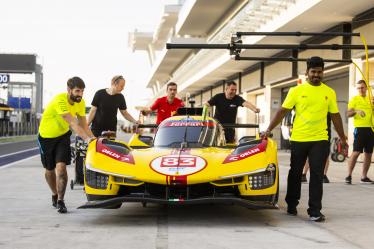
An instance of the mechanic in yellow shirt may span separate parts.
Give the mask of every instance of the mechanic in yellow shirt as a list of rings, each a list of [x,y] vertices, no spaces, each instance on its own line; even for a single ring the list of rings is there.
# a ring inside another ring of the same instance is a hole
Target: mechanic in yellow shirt
[[[357,88],[359,95],[355,96],[349,101],[348,106],[347,115],[354,118],[354,136],[353,151],[348,162],[348,176],[344,179],[347,184],[352,184],[352,173],[358,158],[360,154],[364,152],[364,160],[361,178],[361,183],[374,183],[371,179],[366,176],[370,167],[373,150],[374,143],[373,120],[372,122],[373,110],[367,92],[368,89],[364,80],[357,81]]]
[[[57,208],[58,212],[66,214],[67,210],[64,200],[64,196],[66,189],[68,179],[67,175],[66,166],[70,164],[71,159],[70,140],[71,133],[70,128],[88,143],[95,139],[87,124],[85,114],[85,103],[82,98],[85,86],[83,80],[78,77],[73,77],[67,81],[67,92],[59,94],[53,98],[44,111],[39,128],[38,142],[40,150],[42,164],[45,169],[45,178],[52,192],[52,205]]]
[[[311,221],[320,222],[325,221],[325,216],[321,213],[322,205],[323,182],[324,168],[328,156],[329,148],[327,125],[327,113],[330,113],[331,118],[339,136],[346,145],[346,139],[344,133],[342,121],[337,105],[335,91],[320,81],[323,77],[324,63],[323,59],[319,57],[312,57],[307,60],[306,82],[295,87],[291,88],[282,106],[277,112],[271,121],[264,135],[268,136],[272,130],[280,123],[286,114],[295,108],[295,120],[293,126],[293,131],[290,139],[291,143],[291,149],[290,168],[288,178],[286,201],[288,205],[287,213],[291,215],[297,215],[297,207],[301,193],[301,181],[302,171],[306,161],[308,159],[310,167],[309,198],[309,205],[308,212]]]

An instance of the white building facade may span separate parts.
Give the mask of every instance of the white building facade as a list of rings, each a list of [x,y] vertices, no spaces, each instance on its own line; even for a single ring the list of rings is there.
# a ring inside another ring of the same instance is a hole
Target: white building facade
[[[223,91],[225,82],[232,80],[239,85],[239,95],[258,106],[261,110],[259,117],[243,107],[238,109],[237,123],[250,123],[259,122],[260,128],[264,130],[283,101],[290,87],[294,86],[301,80],[305,79],[306,62],[270,62],[234,60],[226,49],[166,49],[166,43],[199,44],[229,44],[233,34],[239,31],[246,32],[292,32],[296,31],[307,32],[360,32],[366,39],[368,44],[374,44],[374,2],[369,0],[191,0],[185,0],[165,5],[163,15],[156,30],[152,32],[132,32],[129,37],[129,45],[134,50],[147,50],[152,69],[149,73],[147,85],[153,92],[153,98],[148,101],[152,103],[156,98],[165,95],[167,81],[173,81],[177,83],[180,98],[189,95],[194,96],[197,106],[202,105],[215,94]],[[353,64],[336,62],[325,64],[324,82],[335,90],[345,130],[348,135],[350,144],[352,144],[353,130],[353,122],[347,118],[346,112],[348,100],[356,95],[355,84],[362,77]],[[241,52],[241,56],[262,57],[290,57],[307,58],[314,55],[332,59],[352,58],[365,73],[366,67],[364,50],[345,51],[341,50],[252,50],[248,49]],[[294,36],[284,37],[258,36],[242,36],[243,44],[350,44],[363,45],[359,37]],[[370,50],[369,57],[370,85],[374,84],[374,51]],[[282,138],[279,126],[274,131],[274,135],[283,149],[287,143]],[[237,136],[250,135],[255,131],[247,130],[239,130]]]

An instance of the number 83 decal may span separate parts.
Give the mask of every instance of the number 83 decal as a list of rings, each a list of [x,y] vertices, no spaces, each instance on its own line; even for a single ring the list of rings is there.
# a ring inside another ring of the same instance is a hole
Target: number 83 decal
[[[167,156],[164,156],[156,158],[150,163],[151,168],[157,172],[166,175],[188,175],[196,173],[206,167],[206,161],[202,158],[197,156],[187,155],[171,155]]]

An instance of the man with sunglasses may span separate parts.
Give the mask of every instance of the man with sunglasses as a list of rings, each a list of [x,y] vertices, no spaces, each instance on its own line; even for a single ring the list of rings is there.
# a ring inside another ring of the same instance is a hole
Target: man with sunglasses
[[[133,118],[130,113],[128,113],[125,99],[122,93],[125,85],[125,80],[122,75],[118,75],[113,77],[111,83],[111,87],[109,88],[98,90],[95,94],[93,100],[91,104],[92,106],[88,116],[88,122],[89,126],[92,122],[91,128],[92,132],[96,137],[100,136],[103,131],[111,131],[115,132],[117,129],[117,111],[119,110],[123,117],[127,120],[138,125],[138,121]]]
[[[356,89],[357,88],[359,95],[355,96],[349,101],[348,106],[347,117],[353,117],[354,121],[354,136],[353,151],[348,162],[348,176],[344,179],[347,184],[352,184],[352,173],[358,158],[360,154],[364,152],[364,161],[362,170],[361,181],[363,183],[374,183],[371,179],[366,176],[370,167],[374,143],[374,136],[372,118],[373,114],[373,110],[370,102],[369,97],[367,94],[367,88],[366,84],[364,80],[358,80]]]

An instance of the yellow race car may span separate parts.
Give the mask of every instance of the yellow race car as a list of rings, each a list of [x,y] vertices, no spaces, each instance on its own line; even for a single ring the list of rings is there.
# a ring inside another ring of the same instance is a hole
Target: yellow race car
[[[239,140],[238,144],[226,144],[224,136],[224,127],[228,127],[211,118],[198,115],[184,115],[169,117],[159,125],[154,138],[135,134],[128,143],[120,141],[100,138],[89,145],[85,162],[84,181],[84,188],[89,202],[79,208],[119,208],[123,202],[141,202],[144,206],[148,203],[156,203],[172,205],[178,205],[208,203],[234,203],[250,208],[277,208],[279,188],[279,174],[277,158],[277,143],[269,138],[259,138],[244,137]],[[237,124],[229,127],[257,127],[254,125],[243,125]]]

